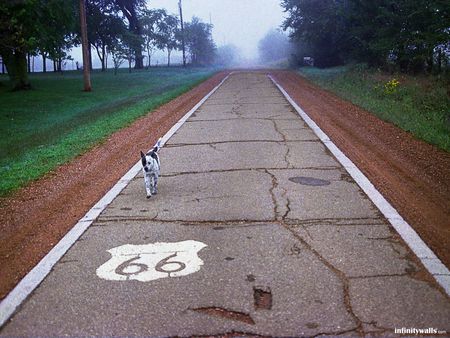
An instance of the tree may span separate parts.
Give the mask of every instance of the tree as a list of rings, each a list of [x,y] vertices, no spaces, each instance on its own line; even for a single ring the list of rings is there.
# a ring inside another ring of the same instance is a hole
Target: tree
[[[199,18],[193,17],[191,22],[185,23],[185,35],[186,45],[191,58],[191,63],[195,65],[209,65],[214,63],[215,57],[216,47],[212,38],[212,30],[213,26],[210,24],[203,23]]]
[[[393,65],[402,71],[407,72],[440,71],[443,64],[447,64],[448,58],[444,52],[450,40],[450,7],[446,0],[381,0],[377,1],[365,0],[282,0],[282,5],[288,14],[282,28],[291,30],[291,38],[298,42],[307,46],[313,54],[317,65],[322,66],[332,66],[353,60],[359,62],[365,62],[372,66],[386,66]]]
[[[140,13],[145,9],[145,0],[115,0],[116,4],[127,20],[129,32],[135,36],[140,37],[142,36],[142,29],[141,24],[139,18]],[[143,69],[142,41],[140,43],[135,45],[135,51],[134,49],[135,57],[135,69]]]
[[[349,34],[342,12],[346,2],[345,0],[282,0],[281,4],[284,8],[288,15],[283,24],[283,28],[291,30],[290,37],[295,41],[301,41],[309,44],[312,50],[316,65],[320,67],[326,67],[338,65],[343,63],[347,54]]]
[[[158,48],[162,49],[166,49],[168,58],[167,66],[170,67],[170,60],[171,52],[175,49],[179,49],[180,45],[179,39],[178,20],[176,16],[168,14],[164,14],[159,24],[157,38],[157,44]]]
[[[115,39],[126,31],[125,25],[122,19],[117,14],[115,10],[113,0],[89,0],[87,4],[88,35],[90,42],[96,51],[101,63],[102,71],[105,71],[107,67],[108,49],[107,50],[108,45],[112,44]]]
[[[73,21],[74,3],[70,0],[5,0],[0,3],[0,54],[3,59],[9,75],[14,90],[26,89],[30,88],[27,72],[27,53],[34,53],[38,49],[52,50],[54,58],[62,57],[62,51],[66,45],[66,40],[67,36],[73,28],[74,19]]]
[[[259,57],[262,62],[271,62],[278,61],[283,59],[287,59],[290,55],[292,47],[287,36],[278,30],[272,29],[259,41],[258,46]]]
[[[162,22],[164,18],[167,14],[164,9],[160,9],[148,10],[148,9],[143,11],[142,15],[140,18],[143,36],[144,44],[144,49],[146,50],[147,54],[148,61],[147,66],[150,67],[151,63],[151,58],[157,47],[159,39],[160,29]]]
[[[215,63],[220,66],[226,67],[233,66],[237,65],[240,62],[241,58],[240,51],[236,46],[231,44],[226,44],[228,45],[221,46],[217,48],[216,55]]]

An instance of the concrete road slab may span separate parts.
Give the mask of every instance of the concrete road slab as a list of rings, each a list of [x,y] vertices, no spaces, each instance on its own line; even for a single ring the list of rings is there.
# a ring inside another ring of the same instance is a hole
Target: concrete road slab
[[[57,335],[107,335],[114,331],[114,335],[161,336],[212,335],[234,331],[276,336],[314,335],[320,332],[336,332],[354,329],[355,323],[344,304],[341,281],[313,255],[302,247],[288,231],[275,224],[250,224],[219,226],[209,225],[186,226],[168,223],[117,222],[91,227],[33,296],[27,306],[1,334],[8,335],[16,334],[40,336]],[[141,244],[160,242],[178,242],[193,238],[208,245],[198,253],[204,264],[198,272],[185,277],[160,279],[147,283],[135,281],[117,282],[100,279],[95,270],[110,258],[109,249],[128,243]],[[268,299],[255,301],[259,290],[266,290]]]
[[[253,104],[245,104],[238,103],[234,104],[229,104],[202,106],[190,119],[190,121],[205,120],[226,120],[236,118],[247,119],[259,119],[257,118],[266,119],[291,120],[300,121],[298,115],[290,105],[285,103],[283,104],[267,104],[263,105]]]
[[[205,143],[209,142],[214,143],[218,142],[241,141],[283,141],[282,136],[276,131],[272,122],[265,120],[246,120],[234,121],[225,120],[221,121],[207,121],[187,122],[173,137],[168,144],[190,144]]]
[[[355,218],[350,225],[336,225],[329,221],[321,224],[299,223],[293,223],[289,226],[323,257],[350,278],[364,278],[388,275],[406,275],[413,276],[419,269],[416,263],[408,257],[408,250],[397,235],[393,233],[392,228],[378,220],[379,224],[374,224],[375,218],[370,223],[365,219],[360,219],[358,225]],[[385,264],[378,264],[381,260]]]
[[[362,321],[368,323],[373,321],[378,328],[384,328],[395,327],[399,329],[404,328],[409,328],[424,329],[433,328],[440,331],[450,332],[450,308],[448,305],[448,299],[443,298],[441,293],[437,290],[429,287],[427,281],[412,278],[409,276],[382,276],[370,278],[356,278],[350,280],[350,291],[355,310]],[[392,303],[386,307],[386,299],[392,299]]]
[[[1,331],[0,335],[39,336],[195,336],[224,334],[281,336],[394,335],[394,329],[403,327],[430,328],[450,332],[450,301],[359,187],[304,123],[267,77],[263,73],[237,72],[232,75],[175,134],[161,151],[162,170],[158,195],[146,200],[142,174],[138,174],[102,213]]]
[[[170,145],[166,147],[161,152],[161,162],[164,168],[164,174],[160,182],[165,180],[164,176],[180,173],[236,170],[241,169],[287,168],[288,163],[285,159],[285,155],[288,150],[288,146],[284,142],[272,141],[273,142],[262,141],[258,142],[252,141],[246,142],[231,142],[217,143],[177,145]]]
[[[113,201],[110,206],[100,215],[100,219],[123,218],[138,217],[147,219],[162,220],[209,221],[228,221],[249,219],[258,221],[274,219],[272,199],[269,192],[272,186],[271,177],[264,173],[253,170],[221,172],[190,174],[183,174],[160,178],[165,182],[160,184],[158,195],[146,200],[143,178],[138,177],[131,182],[128,188]]]
[[[371,202],[361,191],[359,187],[340,170],[329,170],[294,169],[290,170],[269,170],[274,176],[276,183],[275,197],[281,207],[288,205],[289,207],[284,216],[284,220],[294,220],[329,219],[339,220],[340,219],[377,218],[381,219],[379,212]],[[295,178],[302,178],[306,181],[298,183]],[[315,184],[317,180],[319,185]]]

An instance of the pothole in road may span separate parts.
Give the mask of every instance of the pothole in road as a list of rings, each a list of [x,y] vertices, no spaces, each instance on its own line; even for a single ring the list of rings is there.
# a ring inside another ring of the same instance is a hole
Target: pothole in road
[[[294,183],[311,186],[325,186],[330,185],[331,182],[327,180],[320,179],[311,177],[307,177],[299,176],[297,177],[290,177],[289,180],[290,181]]]
[[[272,296],[271,291],[269,287],[263,289],[263,288],[254,287],[254,305],[256,310],[271,310],[272,306]]]
[[[243,322],[248,324],[255,325],[255,323],[251,316],[247,314],[240,312],[230,310],[218,307],[204,307],[202,308],[198,308],[192,309],[193,311],[206,314],[212,316],[219,317],[231,320]]]

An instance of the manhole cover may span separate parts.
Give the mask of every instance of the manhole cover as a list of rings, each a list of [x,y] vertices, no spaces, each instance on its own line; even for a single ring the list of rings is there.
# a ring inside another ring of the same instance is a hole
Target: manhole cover
[[[325,186],[330,184],[330,181],[326,180],[319,179],[311,177],[303,177],[299,176],[301,177],[293,177],[289,178],[289,181],[300,184],[304,185],[315,186]]]

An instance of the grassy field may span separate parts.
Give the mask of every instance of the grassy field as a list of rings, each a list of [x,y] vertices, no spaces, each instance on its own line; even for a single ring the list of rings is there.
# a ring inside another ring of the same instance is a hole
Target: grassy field
[[[417,137],[440,148],[450,152],[450,98],[447,92],[449,86],[444,81],[435,78],[415,77],[403,75],[392,75],[373,70],[369,70],[361,66],[348,66],[328,69],[321,69],[305,67],[300,70],[300,74],[306,77],[318,85],[335,93],[341,97],[373,113],[382,119],[393,123],[403,129],[410,132]]]
[[[119,129],[130,124],[134,120],[193,87],[213,74],[213,69],[154,68],[150,70],[128,72],[124,70],[115,75],[111,72],[106,73],[96,72],[92,74],[93,93],[82,92],[82,74],[77,72],[67,72],[62,75],[52,73],[31,75],[32,91],[12,92],[8,90],[8,78],[4,75],[0,75],[0,146],[0,196],[4,196],[24,185],[31,180],[38,178],[63,163],[86,151]]]

